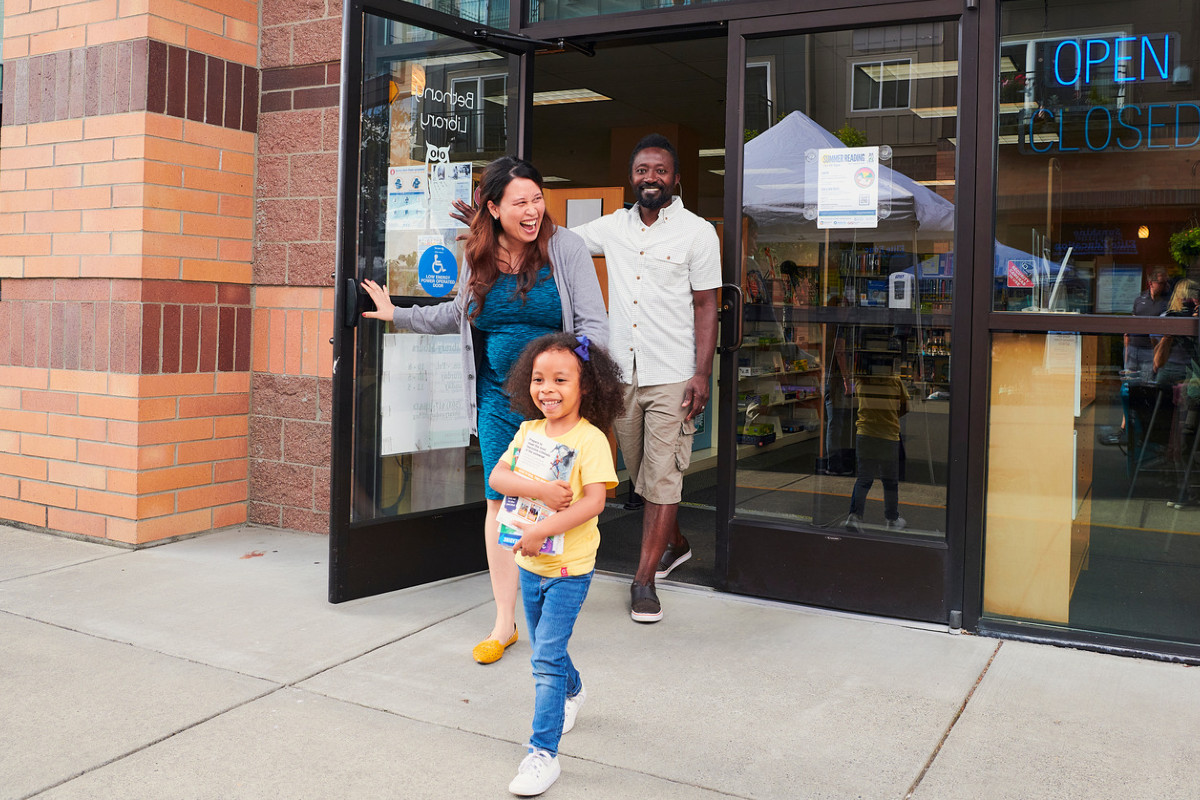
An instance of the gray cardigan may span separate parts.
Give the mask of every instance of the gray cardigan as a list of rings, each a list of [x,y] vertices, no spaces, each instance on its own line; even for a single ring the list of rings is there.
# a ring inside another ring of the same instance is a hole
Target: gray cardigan
[[[569,333],[587,335],[591,342],[606,347],[609,336],[608,320],[601,291],[592,259],[581,237],[559,226],[549,242],[549,257],[555,282],[561,299],[564,330]],[[452,301],[432,306],[418,306],[394,309],[393,322],[396,327],[429,334],[446,334],[459,331],[461,336],[463,373],[470,413],[471,434],[477,434],[477,396],[475,380],[476,367],[471,324],[465,311],[469,293],[465,291],[469,267],[465,267],[459,283],[460,290]]]

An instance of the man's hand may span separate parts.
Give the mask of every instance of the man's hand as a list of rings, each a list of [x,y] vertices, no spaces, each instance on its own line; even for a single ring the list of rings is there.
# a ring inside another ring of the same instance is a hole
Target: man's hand
[[[478,211],[475,207],[465,202],[460,199],[456,199],[452,205],[454,210],[449,214],[452,218],[470,227]]]
[[[690,421],[703,413],[709,398],[709,379],[705,376],[693,375],[686,386],[681,407],[688,409],[685,421]]]

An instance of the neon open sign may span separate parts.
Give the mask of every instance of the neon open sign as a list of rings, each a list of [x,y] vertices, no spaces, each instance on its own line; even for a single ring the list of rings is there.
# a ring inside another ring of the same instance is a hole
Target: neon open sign
[[[1023,117],[1019,129],[1021,150],[1025,152],[1100,152],[1110,149],[1186,149],[1200,144],[1200,106],[1192,102],[1131,104],[1122,102],[1124,90],[1117,93],[1113,87],[1133,82],[1166,81],[1173,79],[1174,63],[1180,56],[1170,45],[1177,34],[1157,33],[1135,36],[1084,37],[1060,40],[1055,45],[1043,87],[1072,87],[1077,98],[1102,96],[1111,91],[1108,101],[1067,102],[1061,106],[1044,102],[1055,97],[1040,98],[1044,103],[1034,114]]]
[[[1115,82],[1143,81],[1156,78],[1167,80],[1170,70],[1170,35],[1125,36],[1061,41],[1055,49],[1053,64],[1054,81],[1064,86],[1090,83],[1094,80],[1111,80]]]

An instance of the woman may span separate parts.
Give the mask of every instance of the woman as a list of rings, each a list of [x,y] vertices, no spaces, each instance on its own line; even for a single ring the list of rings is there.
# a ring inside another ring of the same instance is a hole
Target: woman
[[[585,336],[603,346],[608,340],[608,324],[603,299],[591,257],[580,237],[556,225],[545,212],[541,175],[533,165],[515,157],[503,157],[489,164],[483,175],[478,195],[486,213],[475,214],[466,244],[463,286],[453,301],[434,306],[394,308],[386,289],[367,279],[363,283],[377,310],[364,313],[364,317],[393,322],[396,327],[432,334],[461,333],[465,384],[472,416],[472,430],[479,438],[483,465],[495,465],[524,419],[513,411],[502,384],[525,344],[547,333],[562,331]],[[485,485],[487,512],[483,531],[496,610],[495,624],[490,634],[472,650],[478,663],[494,663],[517,638],[515,607],[518,590],[518,571],[511,552],[499,545],[497,516],[502,495]]]

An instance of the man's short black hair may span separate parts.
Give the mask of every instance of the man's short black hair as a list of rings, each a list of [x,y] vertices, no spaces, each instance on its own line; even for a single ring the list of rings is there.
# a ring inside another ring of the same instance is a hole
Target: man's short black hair
[[[631,173],[634,160],[641,151],[652,148],[662,149],[668,152],[673,159],[674,171],[678,174],[680,167],[678,154],[669,139],[659,133],[653,133],[644,137],[636,144],[631,153],[627,172]]]

